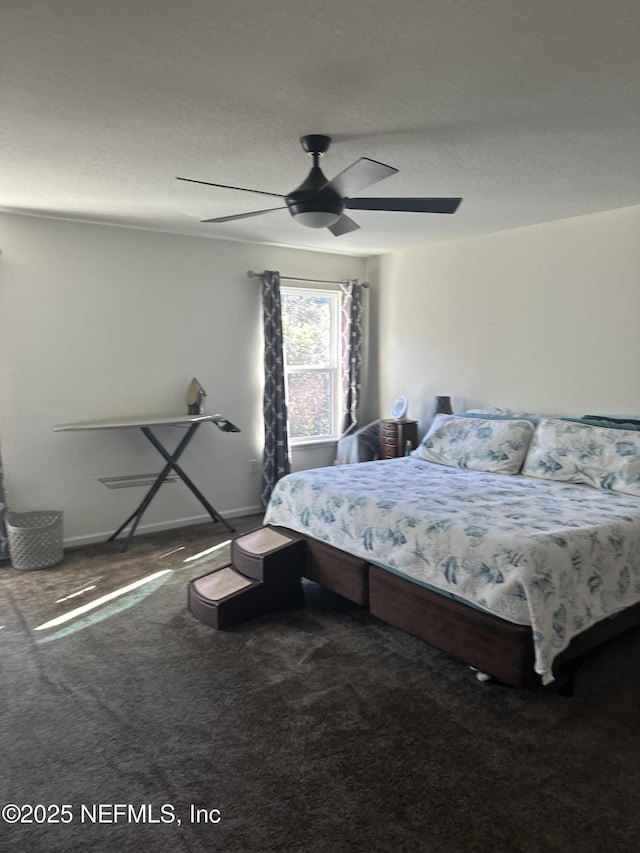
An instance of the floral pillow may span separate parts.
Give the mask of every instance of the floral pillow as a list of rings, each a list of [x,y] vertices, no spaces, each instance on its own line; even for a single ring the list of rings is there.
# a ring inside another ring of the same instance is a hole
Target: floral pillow
[[[596,488],[640,496],[640,433],[636,431],[606,428],[556,419],[543,419],[537,428],[524,465],[523,474],[539,478],[586,484]]]
[[[480,471],[510,474],[517,474],[521,468],[534,432],[534,427],[530,422],[522,420],[498,420],[449,415],[437,415],[434,420],[429,431],[412,455],[420,459],[448,466]]]

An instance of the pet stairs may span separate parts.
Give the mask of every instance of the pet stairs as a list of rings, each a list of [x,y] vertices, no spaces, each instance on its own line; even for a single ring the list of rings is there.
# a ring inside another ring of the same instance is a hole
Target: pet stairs
[[[192,614],[202,622],[216,629],[224,629],[268,613],[301,606],[304,600],[301,579],[305,554],[305,541],[268,527],[263,527],[232,541],[230,563],[188,582],[188,605]]]

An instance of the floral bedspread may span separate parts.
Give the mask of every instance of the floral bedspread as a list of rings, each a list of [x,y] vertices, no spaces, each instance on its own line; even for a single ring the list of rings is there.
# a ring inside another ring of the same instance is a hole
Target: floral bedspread
[[[597,490],[591,487],[514,475],[496,474],[451,468],[410,457],[309,470],[288,475],[277,483],[265,515],[265,523],[287,526],[415,581],[456,596],[509,621],[532,626],[535,650],[535,670],[549,683],[553,661],[575,635],[604,618],[640,601],[640,498]]]

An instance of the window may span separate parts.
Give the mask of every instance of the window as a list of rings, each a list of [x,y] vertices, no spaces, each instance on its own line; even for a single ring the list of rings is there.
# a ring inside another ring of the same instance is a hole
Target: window
[[[292,444],[324,439],[337,439],[340,429],[340,362],[338,325],[340,313],[340,295],[337,291],[294,288],[281,288],[282,318],[289,427],[289,433]]]

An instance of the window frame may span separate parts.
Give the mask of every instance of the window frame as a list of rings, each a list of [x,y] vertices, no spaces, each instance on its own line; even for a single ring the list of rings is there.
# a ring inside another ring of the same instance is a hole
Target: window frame
[[[286,398],[288,406],[291,399],[289,389],[289,374],[315,372],[323,374],[329,373],[331,386],[331,421],[334,431],[329,434],[320,434],[312,436],[293,437],[288,423],[289,443],[292,448],[307,447],[314,445],[322,445],[337,442],[340,436],[342,409],[342,377],[341,366],[341,292],[339,288],[323,287],[311,287],[291,285],[281,285],[281,297],[290,295],[330,298],[330,324],[332,364],[327,366],[321,365],[298,365],[292,366],[288,364],[286,342],[283,330],[283,345]]]

